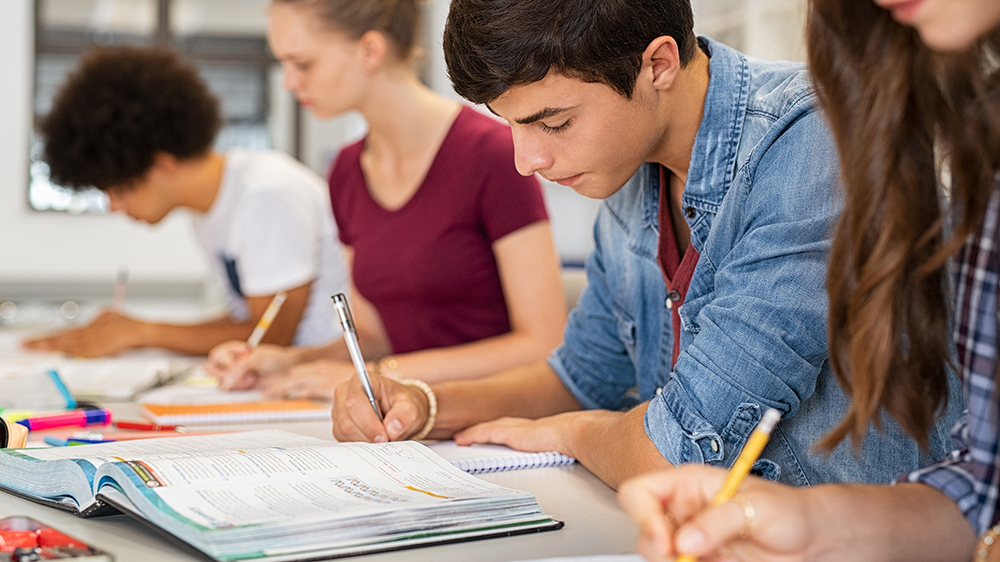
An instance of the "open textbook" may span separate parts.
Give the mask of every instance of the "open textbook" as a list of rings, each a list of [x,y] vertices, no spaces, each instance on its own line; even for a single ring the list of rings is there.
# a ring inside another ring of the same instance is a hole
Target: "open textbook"
[[[26,334],[16,332],[12,333],[0,333],[0,374],[8,377],[18,373],[56,371],[77,400],[132,401],[143,392],[169,382],[200,364],[203,359],[176,355],[159,350],[148,349],[128,351],[116,357],[89,359],[66,357],[60,354],[28,351],[21,348],[21,341]]]
[[[461,471],[417,442],[342,444],[275,430],[216,435],[176,437],[48,449],[0,449],[0,486],[16,494],[87,516],[115,508],[153,526],[211,558],[222,561],[251,559],[298,560],[352,555],[438,543],[556,529],[563,525],[543,513],[533,495],[484,482]]]

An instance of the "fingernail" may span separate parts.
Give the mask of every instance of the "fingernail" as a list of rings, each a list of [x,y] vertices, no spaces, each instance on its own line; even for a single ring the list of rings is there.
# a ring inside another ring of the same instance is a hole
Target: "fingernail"
[[[707,539],[700,530],[694,527],[690,527],[681,531],[678,536],[676,542],[677,549],[681,552],[691,552],[701,550]]]
[[[383,443],[388,441],[386,440],[388,440],[386,436],[380,434],[374,438],[374,442],[377,443]]]
[[[402,432],[403,428],[401,422],[397,419],[392,419],[387,423],[387,427],[389,434],[393,437],[399,436]]]

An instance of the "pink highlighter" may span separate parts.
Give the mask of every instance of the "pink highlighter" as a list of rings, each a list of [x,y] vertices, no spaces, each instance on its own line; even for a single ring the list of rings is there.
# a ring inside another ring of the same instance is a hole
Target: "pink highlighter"
[[[69,427],[82,427],[90,425],[106,425],[112,422],[112,414],[110,410],[101,408],[81,409],[49,414],[28,417],[15,422],[22,425],[30,431]]]

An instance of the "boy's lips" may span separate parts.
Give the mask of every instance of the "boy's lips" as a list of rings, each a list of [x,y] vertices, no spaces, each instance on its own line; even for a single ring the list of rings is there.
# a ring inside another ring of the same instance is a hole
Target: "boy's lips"
[[[576,182],[582,175],[581,173],[576,175],[550,180],[561,185],[568,186],[572,186],[572,184]]]

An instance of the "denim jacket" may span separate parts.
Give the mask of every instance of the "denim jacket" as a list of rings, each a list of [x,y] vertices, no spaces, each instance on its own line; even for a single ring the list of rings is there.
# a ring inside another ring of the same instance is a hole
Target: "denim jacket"
[[[886,482],[944,456],[950,445],[948,430],[961,409],[960,387],[954,384],[949,411],[930,436],[930,451],[924,452],[886,415],[883,434],[872,430],[863,440],[860,456],[845,441],[828,456],[810,448],[844,416],[849,402],[830,370],[827,339],[826,263],[836,219],[841,206],[836,151],[801,64],[752,59],[711,40],[701,39],[710,54],[710,79],[702,122],[696,137],[682,200],[693,246],[700,254],[686,298],[678,310],[681,319],[680,356],[671,369],[674,336],[664,280],[657,260],[659,184],[659,165],[647,163],[602,206],[594,226],[595,248],[587,263],[588,285],[567,324],[563,343],[548,361],[567,388],[586,409],[626,409],[648,400],[644,430],[666,460],[676,465],[691,461],[729,467],[767,407],[778,408],[783,416],[753,473],[797,486],[837,481]]]

